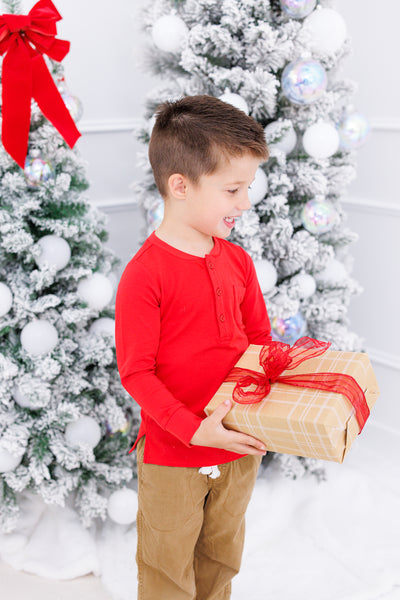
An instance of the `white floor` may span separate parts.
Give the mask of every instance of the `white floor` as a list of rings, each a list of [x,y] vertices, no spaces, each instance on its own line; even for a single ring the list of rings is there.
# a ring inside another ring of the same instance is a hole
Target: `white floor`
[[[329,481],[317,485],[314,480],[288,481],[272,469],[266,471],[258,481],[248,512],[246,543],[241,573],[234,580],[232,600],[400,600],[400,438],[370,424],[365,430],[342,465],[327,463]],[[0,563],[0,598],[6,600],[136,600],[136,577],[134,559],[136,533],[134,526],[128,527],[107,527],[97,541],[97,554],[100,567],[101,579],[92,575],[64,581],[46,579],[20,571],[16,571],[4,563]]]
[[[0,595],[2,600],[112,600],[112,596],[108,593],[102,584],[100,579],[91,575],[68,581],[60,581],[45,579],[37,576],[22,572],[16,571],[4,563],[0,563]]]

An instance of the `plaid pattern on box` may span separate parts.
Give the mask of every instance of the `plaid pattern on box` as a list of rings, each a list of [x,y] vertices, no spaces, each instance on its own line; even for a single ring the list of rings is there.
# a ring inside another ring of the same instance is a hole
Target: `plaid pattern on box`
[[[301,388],[280,383],[274,383],[268,396],[258,403],[244,405],[235,403],[223,421],[226,427],[252,435],[265,443],[267,449],[271,451],[302,456],[342,462],[359,431],[354,409],[348,399],[340,394],[315,389]],[[285,371],[282,375],[325,372],[345,373],[354,377],[364,392],[369,408],[373,406],[379,394],[379,388],[368,355],[363,353],[328,351],[322,356],[307,360],[293,370]],[[251,345],[235,366],[263,372],[262,368],[259,364],[259,352],[263,346]],[[216,407],[227,398],[231,399],[235,383],[224,382],[205,409],[207,415],[212,414]]]

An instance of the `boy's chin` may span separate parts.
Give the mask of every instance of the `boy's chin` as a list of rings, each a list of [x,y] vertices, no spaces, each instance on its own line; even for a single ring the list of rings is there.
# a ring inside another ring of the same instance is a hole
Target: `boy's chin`
[[[212,236],[214,237],[222,239],[226,239],[229,238],[232,232],[233,231],[229,231],[222,233],[223,232],[218,232]]]

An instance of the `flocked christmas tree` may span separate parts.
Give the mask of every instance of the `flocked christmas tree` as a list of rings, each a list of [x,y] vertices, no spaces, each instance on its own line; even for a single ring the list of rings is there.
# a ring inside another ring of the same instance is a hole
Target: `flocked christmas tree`
[[[76,151],[70,149],[53,126],[44,116],[36,103],[32,101],[28,151],[23,169],[0,147],[0,509],[0,529],[11,532],[17,522],[21,495],[28,493],[39,494],[46,503],[64,504],[67,498],[72,498],[84,524],[89,525],[95,517],[106,518],[110,493],[114,502],[126,503],[125,485],[134,475],[134,459],[128,453],[135,431],[136,418],[129,409],[133,403],[121,386],[116,365],[114,344],[113,273],[117,261],[113,253],[104,246],[107,236],[105,216],[91,206],[85,193],[88,187],[83,160]],[[45,58],[58,89],[72,116],[79,119],[80,103],[66,88],[61,65]],[[18,2],[11,0],[5,4],[6,13],[18,12]],[[37,4],[40,10],[53,12],[52,3],[46,0]]]
[[[338,68],[350,48],[345,21],[328,0],[155,0],[144,10],[143,17],[144,27],[150,36],[146,66],[154,73],[166,79],[148,95],[145,118],[138,134],[140,141],[148,143],[158,103],[186,95],[209,94],[231,103],[252,116],[264,126],[271,158],[259,168],[249,193],[252,207],[237,223],[230,239],[245,248],[253,258],[272,323],[273,338],[291,344],[303,334],[332,343],[332,349],[355,351],[361,349],[362,341],[349,328],[347,312],[351,297],[361,289],[351,275],[351,257],[347,247],[358,237],[347,228],[340,198],[355,175],[355,150],[364,140],[368,127],[364,118],[354,110],[352,104],[355,86],[338,75]],[[160,224],[163,214],[163,205],[153,180],[145,150],[143,154],[144,180],[136,188],[138,202],[145,210],[148,233]],[[322,468],[312,460],[275,454],[284,470],[292,476]]]

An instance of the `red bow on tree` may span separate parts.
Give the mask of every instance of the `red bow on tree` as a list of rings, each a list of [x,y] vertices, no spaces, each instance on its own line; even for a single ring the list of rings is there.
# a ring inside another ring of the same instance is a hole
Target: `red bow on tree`
[[[287,344],[279,342],[272,342],[262,347],[258,364],[263,367],[264,373],[254,371],[240,367],[233,368],[225,381],[236,383],[232,396],[234,401],[241,404],[249,404],[259,402],[269,394],[272,383],[277,382],[300,387],[313,388],[342,394],[349,399],[355,410],[355,414],[361,431],[370,413],[368,405],[363,391],[355,379],[350,375],[338,373],[312,373],[282,376],[283,371],[293,369],[306,360],[324,354],[331,344],[307,337],[302,337],[291,347]]]
[[[70,42],[54,38],[57,33],[56,22],[62,19],[51,0],[40,0],[27,15],[4,14],[0,16],[0,54],[4,55],[2,71],[2,141],[5,149],[23,169],[24,168],[28,145],[31,115],[31,98],[36,101],[45,117],[53,124],[72,149],[80,134],[56,86],[42,55],[47,54],[50,58],[60,62],[69,51]]]

